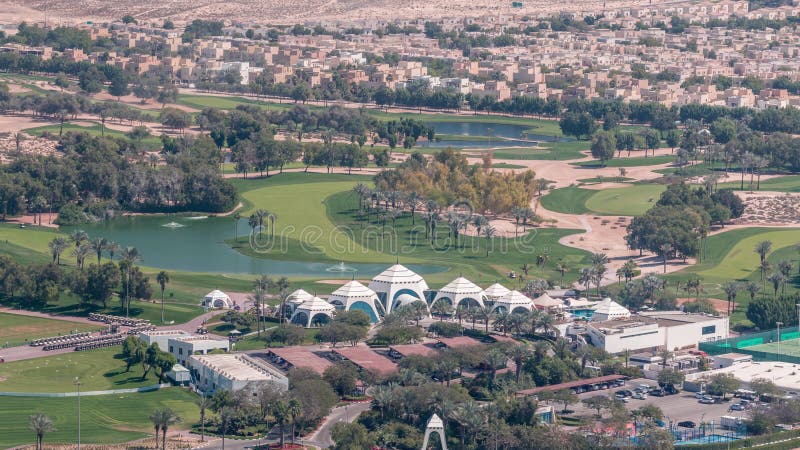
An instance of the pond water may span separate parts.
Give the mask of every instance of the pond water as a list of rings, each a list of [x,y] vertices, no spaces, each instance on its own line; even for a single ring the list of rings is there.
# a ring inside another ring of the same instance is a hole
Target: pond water
[[[132,246],[138,249],[143,258],[142,265],[164,269],[197,272],[242,274],[266,274],[284,276],[307,276],[333,278],[349,278],[355,273],[360,277],[371,277],[386,269],[390,264],[370,264],[352,263],[340,264],[277,260],[253,257],[239,253],[223,241],[234,237],[234,222],[231,218],[171,216],[157,216],[138,216],[118,218],[105,223],[83,225],[79,227],[87,232],[91,238],[104,237],[125,246]],[[445,271],[446,267],[441,266],[408,264],[409,269],[421,274],[427,274]],[[242,219],[236,224],[239,237],[248,236],[250,229],[246,219]],[[65,232],[72,231],[65,227]]]
[[[477,122],[440,122],[432,121],[425,124],[434,128],[437,135],[449,135],[464,136],[464,139],[431,142],[425,141],[417,144],[422,147],[439,148],[451,147],[462,148],[484,148],[506,146],[535,147],[539,142],[562,142],[570,139],[532,133],[528,133],[526,140],[522,139],[523,132],[531,128],[527,126],[495,123]],[[485,139],[475,140],[469,139],[470,136],[485,138],[491,136],[491,141]]]

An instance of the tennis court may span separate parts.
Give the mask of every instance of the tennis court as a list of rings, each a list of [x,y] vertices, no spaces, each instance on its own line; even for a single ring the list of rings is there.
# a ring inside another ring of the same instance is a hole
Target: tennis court
[[[699,349],[707,352],[712,355],[717,355],[734,352],[752,355],[755,361],[781,361],[800,365],[800,333],[797,326],[781,327],[779,337],[777,329],[769,330],[732,337],[728,339],[710,342],[699,343]]]

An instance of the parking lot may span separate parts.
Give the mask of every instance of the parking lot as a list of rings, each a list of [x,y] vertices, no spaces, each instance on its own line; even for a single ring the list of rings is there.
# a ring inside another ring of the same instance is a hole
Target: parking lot
[[[702,421],[719,423],[720,417],[725,415],[746,418],[748,411],[729,411],[731,404],[738,402],[738,399],[731,399],[730,401],[718,404],[703,404],[699,403],[693,392],[682,391],[677,394],[661,397],[649,396],[644,400],[629,399],[625,406],[631,411],[647,404],[652,404],[659,407],[665,415],[665,421],[670,420],[675,423],[686,420],[691,420],[698,424]],[[652,380],[640,379],[634,379],[627,382],[624,387],[618,387],[605,390],[586,392],[578,395],[581,400],[597,395],[605,395],[613,398],[616,391],[623,389],[633,390],[641,384],[645,384],[655,388],[658,384]],[[569,407],[579,414],[596,414],[595,410],[588,409],[580,403]]]

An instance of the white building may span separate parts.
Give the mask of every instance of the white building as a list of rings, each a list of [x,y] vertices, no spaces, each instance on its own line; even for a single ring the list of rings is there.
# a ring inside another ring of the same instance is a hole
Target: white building
[[[218,390],[238,391],[253,382],[270,382],[274,383],[283,390],[288,390],[288,378],[276,369],[262,362],[243,354],[220,354],[216,355],[194,355],[188,358],[189,366],[197,387],[207,395],[212,394]]]
[[[630,318],[603,322],[590,322],[586,324],[586,333],[592,344],[614,354],[626,351],[655,350],[661,348],[672,350],[694,347],[700,342],[721,340],[728,337],[728,318],[701,314],[694,314],[677,311],[641,313]]]
[[[356,280],[352,280],[339,288],[329,296],[328,301],[338,309],[347,311],[354,310],[360,310],[364,312],[369,316],[372,323],[377,323],[382,315],[382,306],[376,293]]]
[[[630,318],[631,314],[629,310],[609,298],[605,298],[605,299],[593,307],[593,314],[591,320],[597,322],[602,322],[612,320],[617,320]]]
[[[167,351],[170,339],[190,337],[192,335],[182,330],[155,330],[142,332],[138,336],[140,340],[149,346],[153,343],[157,343],[159,347],[162,351]]]
[[[308,300],[312,300],[315,296],[302,289],[297,289],[288,296],[287,297],[285,303],[285,311],[287,315],[291,317],[291,316],[297,308],[301,304]]]
[[[218,290],[214,290],[205,295],[201,305],[205,308],[231,308],[233,304],[229,296],[223,292]]]
[[[518,291],[514,290],[508,293],[504,296],[496,301],[493,306],[493,311],[504,311],[512,313],[518,313],[532,310],[533,303],[531,299]]]
[[[425,297],[425,292],[429,289],[427,284],[422,277],[400,264],[395,264],[373,278],[368,287],[376,293],[381,303],[386,314],[391,313],[395,308],[412,303],[416,301],[420,301],[426,304]]]
[[[483,289],[463,277],[458,277],[439,290],[430,305],[431,309],[438,302],[447,302],[451,308],[464,307],[484,307],[486,300]]]
[[[314,297],[304,302],[297,307],[290,318],[290,322],[305,327],[309,327],[322,325],[329,322],[332,318],[335,310],[335,306],[318,297]]]
[[[196,336],[177,337],[168,339],[168,351],[175,356],[179,363],[186,366],[189,357],[193,355],[205,355],[214,350],[222,350],[226,352],[229,350],[229,341],[226,339],[217,339],[204,335],[202,336],[198,335]]]

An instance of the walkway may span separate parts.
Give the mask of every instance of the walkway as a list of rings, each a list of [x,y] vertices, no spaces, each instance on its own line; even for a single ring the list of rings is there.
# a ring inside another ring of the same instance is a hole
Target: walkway
[[[331,412],[325,419],[322,425],[313,433],[304,440],[308,444],[314,445],[320,448],[327,448],[333,445],[331,437],[331,431],[334,425],[341,422],[346,422],[351,423],[355,421],[360,414],[370,409],[372,402],[360,402],[334,408]]]

